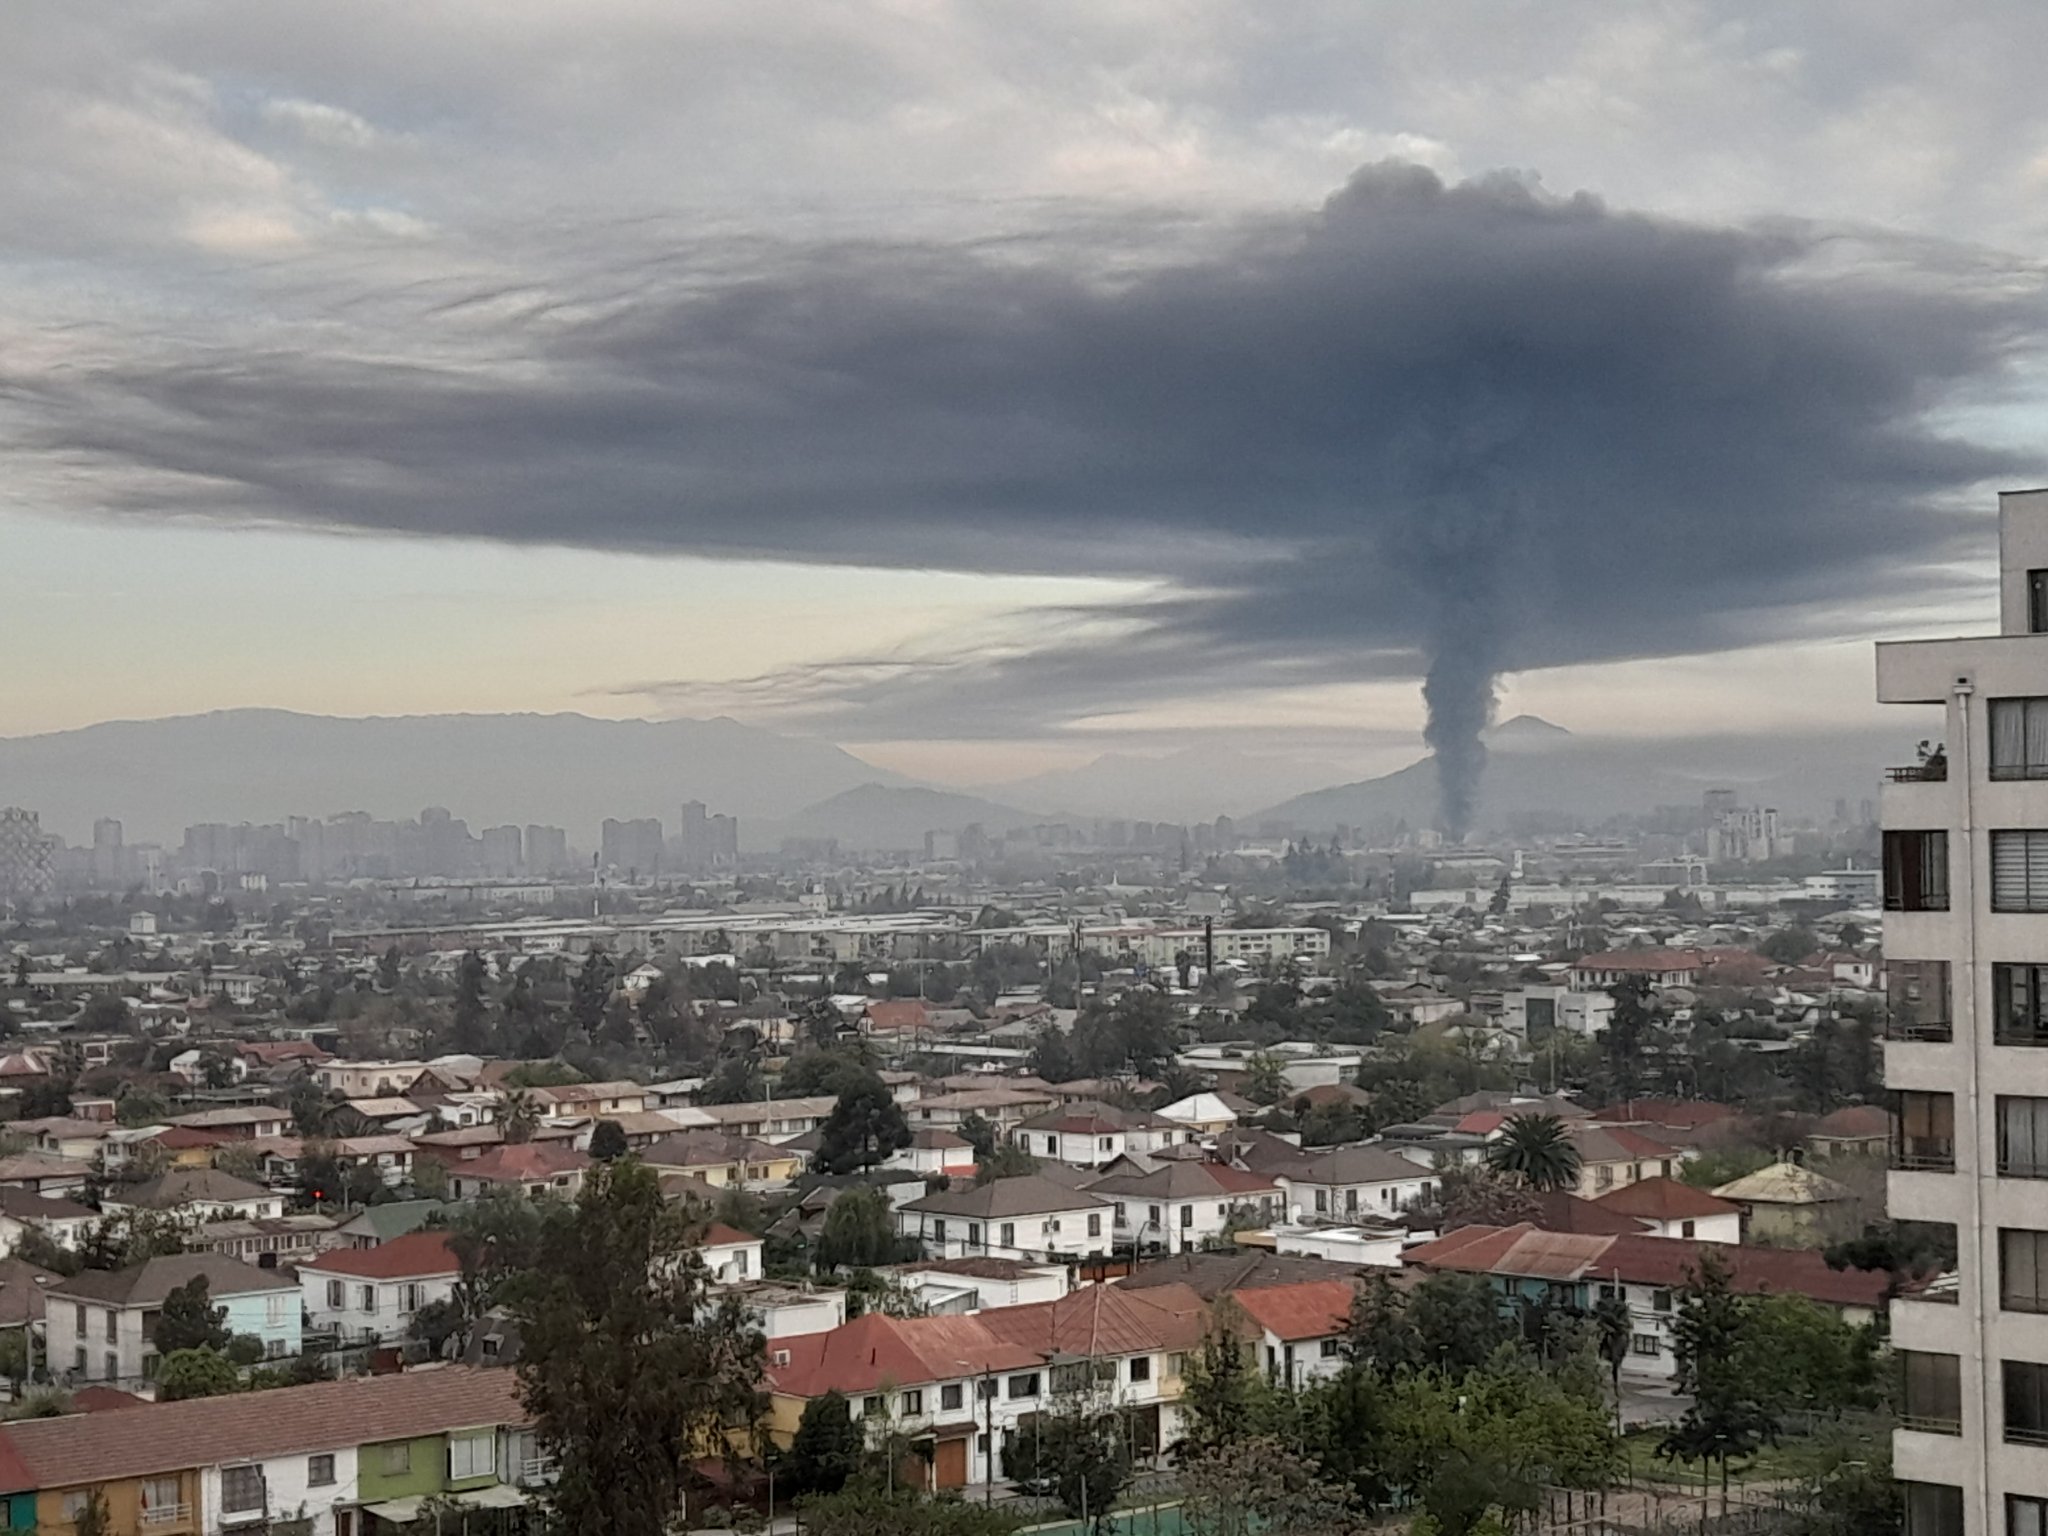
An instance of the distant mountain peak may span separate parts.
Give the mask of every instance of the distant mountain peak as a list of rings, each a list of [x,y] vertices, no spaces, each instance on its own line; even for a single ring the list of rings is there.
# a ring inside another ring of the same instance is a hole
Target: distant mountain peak
[[[1490,729],[1487,736],[1493,740],[1529,740],[1568,738],[1573,734],[1568,729],[1531,714],[1524,713],[1514,716]]]

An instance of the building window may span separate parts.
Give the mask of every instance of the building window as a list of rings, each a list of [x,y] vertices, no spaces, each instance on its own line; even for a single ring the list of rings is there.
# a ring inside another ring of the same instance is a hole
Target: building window
[[[1091,1213],[1087,1218],[1087,1235],[1092,1238],[1102,1236],[1102,1219],[1100,1213]]]
[[[1190,1229],[1194,1223],[1194,1207],[1190,1205],[1183,1205],[1180,1209],[1180,1225],[1182,1229]]]
[[[981,1224],[976,1222],[968,1222],[967,1227],[967,1243],[972,1246],[980,1246],[982,1242],[982,1233]]]
[[[1149,1356],[1136,1356],[1129,1361],[1128,1372],[1129,1380],[1133,1382],[1148,1382],[1151,1378],[1151,1360]]]
[[[947,1226],[944,1219],[934,1219],[932,1228],[934,1241],[943,1244],[946,1239]]]
[[[1329,1359],[1338,1358],[1342,1351],[1342,1341],[1336,1338],[1323,1338],[1319,1344],[1319,1354],[1322,1359]]]
[[[448,1445],[449,1475],[450,1480],[460,1480],[490,1475],[495,1472],[495,1432],[490,1430],[451,1434]]]
[[[421,1298],[423,1287],[416,1283],[408,1283],[400,1286],[400,1309],[403,1314],[410,1314],[418,1311],[421,1305]]]
[[[411,1468],[411,1446],[409,1442],[394,1442],[382,1446],[380,1459],[382,1474],[388,1477],[409,1475]]]
[[[1654,1357],[1660,1353],[1660,1342],[1657,1334],[1633,1333],[1630,1337],[1630,1351],[1633,1355]]]
[[[307,1480],[310,1487],[329,1486],[336,1482],[336,1467],[334,1455],[330,1453],[310,1456],[308,1460]]]
[[[1158,1229],[1161,1225],[1161,1208],[1156,1204],[1147,1206],[1148,1214],[1148,1225]]]
[[[1988,714],[1990,741],[1989,776],[1994,781],[2048,778],[2048,698],[1996,698],[1989,701]]]
[[[1950,966],[1945,960],[1888,961],[1886,968],[1889,1037],[1901,1040],[1947,1042],[1952,1038]]]
[[[1888,831],[1883,834],[1884,880],[1884,904],[1888,911],[1947,911],[1949,903],[1947,832],[1943,831]]]
[[[1902,1090],[1895,1094],[1892,1157],[1894,1167],[1903,1170],[1954,1172],[1954,1100],[1952,1094]]]
[[[1942,1434],[1960,1434],[1961,1425],[1961,1395],[1959,1357],[1954,1355],[1902,1350],[1898,1353],[1903,1379],[1902,1424],[1909,1429]]]
[[[1961,1489],[1955,1486],[1929,1483],[1902,1482],[1905,1517],[1902,1536],[1964,1536],[1963,1502]]]
[[[1328,1206],[1328,1196],[1327,1191],[1318,1187],[1314,1192],[1314,1210],[1319,1213],[1326,1213]]]
[[[1668,1313],[1672,1310],[1673,1294],[1670,1289],[1657,1289],[1652,1292],[1652,1311],[1659,1313]]]
[[[2048,1499],[2011,1494],[2006,1495],[2006,1536],[2048,1536]]]
[[[370,1285],[359,1286],[358,1303],[358,1310],[365,1312],[374,1312],[376,1308],[376,1291],[374,1286]]]
[[[2048,1098],[1999,1096],[1996,1100],[1998,1143],[1998,1172],[2001,1177],[2036,1179],[2048,1177]]]
[[[976,1383],[976,1395],[978,1400],[988,1400],[994,1398],[997,1394],[997,1384],[994,1379],[984,1377]]]
[[[2012,913],[2048,912],[2048,831],[1996,830],[1989,833],[1992,870],[1991,902],[1993,911]],[[1941,909],[1946,909],[1946,887]]]
[[[1681,1237],[1685,1239],[1693,1239],[1696,1235],[1696,1222],[1693,1218],[1681,1219]]]
[[[2048,1232],[2006,1228],[1999,1231],[2001,1278],[2001,1305],[2005,1310],[2040,1313],[2048,1311]]]
[[[1177,1378],[1185,1376],[1188,1368],[1189,1356],[1186,1352],[1176,1352],[1169,1355],[1168,1363],[1170,1376]]]
[[[1007,1395],[1010,1399],[1035,1398],[1040,1394],[1040,1377],[1036,1372],[1013,1375],[1007,1379]]]
[[[865,1396],[862,1401],[862,1418],[879,1417],[884,1412],[884,1398],[878,1394]]]
[[[346,1307],[346,1290],[345,1283],[340,1281],[328,1281],[326,1287],[327,1305],[330,1309],[341,1310]]]
[[[1994,1044],[2026,1046],[2048,1045],[2048,966],[1997,963],[1992,968]]]
[[[903,1393],[901,1399],[901,1413],[907,1417],[921,1416],[923,1412],[923,1395],[921,1390],[910,1390]]]
[[[1005,1222],[1000,1225],[998,1246],[1006,1248],[1015,1247],[1015,1223]]]
[[[146,1478],[140,1485],[140,1502],[145,1524],[168,1522],[177,1517],[173,1512],[183,1503],[179,1479],[175,1477]]]
[[[68,1491],[63,1495],[61,1505],[62,1516],[65,1521],[74,1524],[79,1521],[90,1503],[93,1490],[86,1489]]]
[[[945,1412],[958,1412],[964,1407],[964,1390],[961,1384],[948,1384],[941,1387],[941,1410]]]
[[[266,1507],[265,1483],[261,1469],[255,1465],[223,1468],[221,1475],[223,1512],[228,1514],[258,1512]]]
[[[2004,1439],[2010,1443],[2041,1446],[2048,1445],[2048,1365],[2023,1361],[2001,1361],[2004,1409]]]

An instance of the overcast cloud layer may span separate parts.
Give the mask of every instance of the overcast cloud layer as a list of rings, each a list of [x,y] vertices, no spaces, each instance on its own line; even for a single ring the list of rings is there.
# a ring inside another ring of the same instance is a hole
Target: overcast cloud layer
[[[838,656],[722,687],[719,699],[844,735],[1026,735],[1146,697],[1423,674],[1450,740],[1473,739],[1496,673],[1859,632],[1873,612],[1941,589],[1945,562],[1978,549],[1989,481],[2039,472],[1985,443],[1971,413],[2011,394],[2044,329],[2035,246],[2048,132],[2015,62],[2048,36],[2037,6],[1988,4],[1932,27],[1923,9],[1877,2],[1784,17],[1678,5],[1305,6],[1284,18],[1226,4],[954,6],[935,4],[279,7],[192,3],[118,23],[33,4],[0,72],[0,127],[21,150],[0,173],[0,215],[21,235],[0,295],[0,461],[22,506],[87,515],[241,521],[855,565],[1139,577],[1156,595],[1138,606],[1013,616],[968,648]],[[701,678],[616,679],[693,707]]]

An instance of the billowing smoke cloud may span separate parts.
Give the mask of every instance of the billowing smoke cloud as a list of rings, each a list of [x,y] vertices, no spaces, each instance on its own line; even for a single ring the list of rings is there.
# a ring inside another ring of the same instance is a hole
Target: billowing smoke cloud
[[[1498,179],[1449,187],[1411,166],[1365,170],[1317,212],[1169,243],[1153,228],[1106,241],[1099,221],[1000,242],[713,249],[612,229],[535,257],[518,281],[307,297],[272,328],[185,344],[67,354],[63,367],[0,372],[0,437],[11,477],[52,503],[145,516],[239,517],[498,539],[855,564],[1154,578],[1154,601],[1067,615],[1027,639],[968,654],[852,657],[743,684],[756,709],[847,736],[1020,735],[1167,695],[1422,675],[1450,831],[1475,815],[1486,723],[1501,671],[1697,651],[1860,627],[1870,609],[1927,586],[1982,524],[1949,514],[2008,461],[1930,426],[1933,409],[1990,386],[2042,327],[2034,276],[1980,256],[1799,227],[1708,228],[1631,215]]]

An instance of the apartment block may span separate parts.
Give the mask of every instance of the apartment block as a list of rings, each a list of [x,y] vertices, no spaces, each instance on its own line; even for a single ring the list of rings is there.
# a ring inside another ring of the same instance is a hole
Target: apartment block
[[[2048,704],[2048,489],[2006,494],[2000,498],[2000,627],[1997,636],[1880,644],[1876,663],[1880,701],[1940,708],[1918,762],[1890,769],[1882,795],[1886,956],[1894,1005],[1885,1074],[1896,1101],[1888,1204],[1894,1219],[1934,1224],[1957,1241],[1955,1274],[1892,1305],[1893,1338],[1906,1364],[1903,1424],[1895,1436],[1895,1474],[1905,1483],[1908,1536],[2006,1536],[2043,1531],[2048,1514]]]

